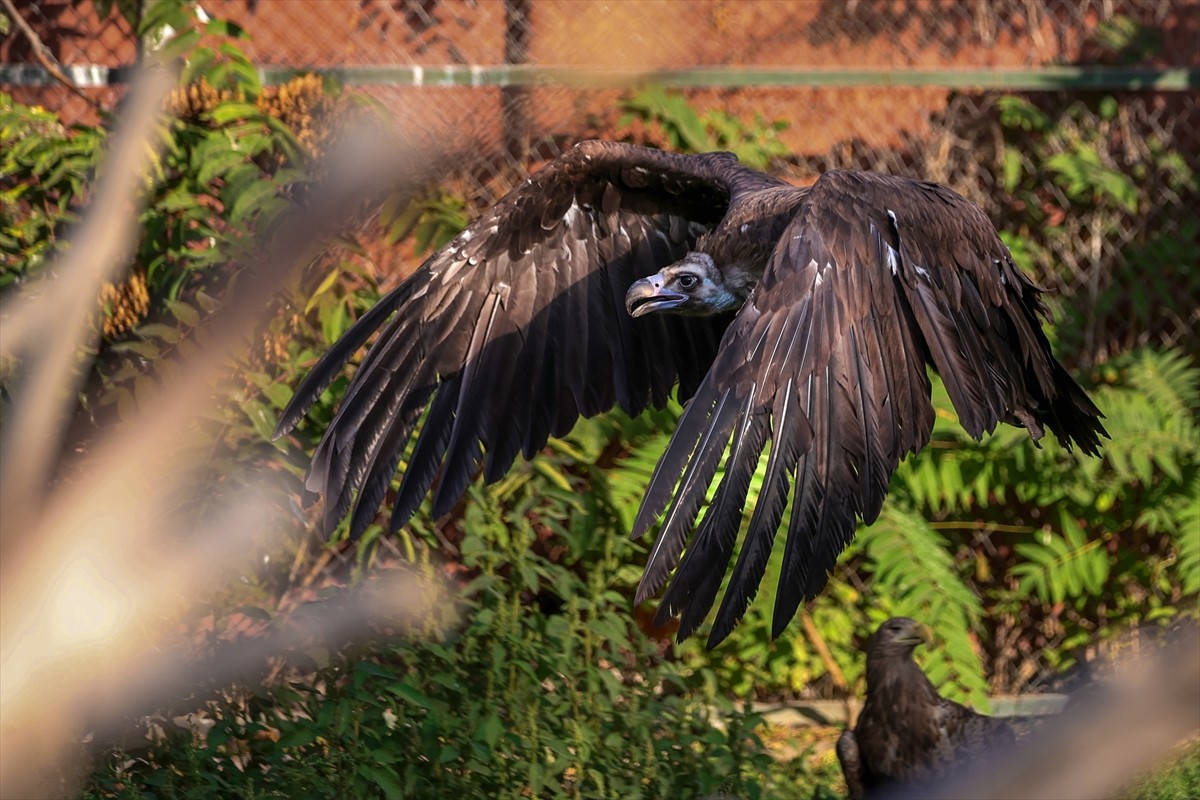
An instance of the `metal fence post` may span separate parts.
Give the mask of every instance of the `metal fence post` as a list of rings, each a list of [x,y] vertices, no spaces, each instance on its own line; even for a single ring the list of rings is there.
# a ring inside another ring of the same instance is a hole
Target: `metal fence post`
[[[501,108],[504,151],[516,166],[524,164],[529,154],[531,125],[528,113],[529,87],[521,85],[506,85],[501,88]],[[505,64],[524,64],[528,62],[529,54],[528,47],[532,32],[529,15],[532,0],[505,0]]]

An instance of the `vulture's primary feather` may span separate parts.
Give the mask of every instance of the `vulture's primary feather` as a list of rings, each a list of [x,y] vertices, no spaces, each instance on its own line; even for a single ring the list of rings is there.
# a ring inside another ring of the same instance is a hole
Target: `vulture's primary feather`
[[[982,756],[1015,743],[1014,730],[1005,722],[976,712],[940,696],[912,657],[913,649],[925,640],[924,630],[911,618],[893,618],[882,624],[867,645],[867,698],[853,731],[846,730],[837,741],[837,754],[846,780],[850,800],[861,800],[874,792],[892,789],[919,790]]]
[[[772,631],[778,636],[803,601],[817,595],[859,520],[874,521],[899,460],[927,444],[934,418],[926,365],[941,373],[964,427],[977,438],[1003,421],[1025,426],[1036,439],[1047,426],[1067,445],[1094,454],[1104,433],[1097,409],[1054,357],[1041,328],[1039,291],[1016,266],[981,208],[940,185],[867,173],[831,171],[803,189],[743,166],[730,153],[679,155],[620,143],[584,142],[545,166],[480,216],[354,325],[299,385],[276,430],[277,437],[292,429],[362,344],[381,327],[313,457],[306,487],[324,495],[327,531],[353,508],[351,534],[357,537],[373,519],[406,452],[410,452],[390,518],[393,530],[405,524],[437,480],[432,512],[446,513],[481,470],[489,482],[504,476],[519,452],[529,458],[580,418],[618,406],[631,415],[666,403],[674,386],[687,406],[649,484],[632,533],[639,535],[663,520],[637,596],[639,602],[660,589],[675,572],[659,615],[682,615],[681,637],[700,626],[712,607],[735,546],[751,477],[765,458],[765,477],[709,641],[715,645],[739,621],[759,587],[777,529],[787,528]],[[710,485],[722,463],[725,472],[711,504],[704,506]]]

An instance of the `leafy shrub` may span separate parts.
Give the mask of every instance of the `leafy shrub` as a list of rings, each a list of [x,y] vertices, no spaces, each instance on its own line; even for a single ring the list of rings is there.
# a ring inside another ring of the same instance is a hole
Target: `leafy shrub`
[[[768,123],[757,115],[752,126],[720,109],[710,109],[702,114],[695,109],[681,93],[665,91],[661,86],[652,85],[621,98],[621,108],[624,113],[618,122],[618,126],[627,126],[635,119],[653,123],[658,126],[664,136],[666,148],[682,152],[732,151],[744,164],[763,170],[774,161],[791,155],[778,134],[787,127],[787,123],[779,120]]]
[[[1073,283],[1074,253],[1082,260],[1109,264],[1082,288],[1080,302],[1058,307],[1060,343],[1086,363],[1097,352],[1118,352],[1136,342],[1152,341],[1155,334],[1164,330],[1164,309],[1186,320],[1200,291],[1200,274],[1189,266],[1200,260],[1200,220],[1174,211],[1200,202],[1200,179],[1180,150],[1158,132],[1134,136],[1117,97],[1103,96],[1065,101],[1053,97],[1034,100],[1012,94],[998,99],[1000,133],[1004,142],[997,165],[1005,195],[1005,239],[1019,264],[1056,286]]]
[[[1200,790],[1200,746],[1193,742],[1171,757],[1166,764],[1161,766],[1151,775],[1123,791],[1122,796],[1135,797],[1139,800],[1188,800],[1195,797]]]
[[[717,700],[725,721],[719,729],[705,696],[684,693],[685,677],[635,625],[624,600],[637,574],[628,565],[633,543],[611,534],[612,512],[589,498],[585,477],[559,472],[552,462],[544,470],[526,469],[509,478],[501,501],[498,492],[474,489],[459,524],[462,564],[474,577],[461,587],[455,612],[427,621],[423,636],[383,639],[351,651],[303,681],[282,682],[269,693],[208,709],[214,724],[204,735],[175,729],[166,740],[137,753],[123,754],[94,777],[89,797],[191,797],[237,794],[256,797],[698,797],[721,791],[749,798],[768,796],[764,778],[772,762],[754,731],[759,719]]]

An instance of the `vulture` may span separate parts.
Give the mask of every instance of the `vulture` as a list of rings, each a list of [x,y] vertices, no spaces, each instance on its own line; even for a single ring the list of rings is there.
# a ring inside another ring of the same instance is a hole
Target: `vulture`
[[[774,609],[773,635],[778,637],[802,601],[816,596],[857,525],[876,519],[898,461],[928,443],[934,419],[927,364],[942,375],[963,427],[977,439],[1003,421],[1027,428],[1035,440],[1049,427],[1064,444],[1095,454],[1103,431],[1097,409],[1052,353],[1039,319],[1047,310],[980,208],[942,185],[869,173],[831,170],[803,189],[743,165],[730,153],[683,155],[617,142],[589,141],[574,146],[496,202],[355,322],[303,379],[277,424],[276,439],[292,429],[362,345],[378,331],[313,455],[305,490],[324,495],[324,525],[328,533],[349,513],[352,537],[372,523],[403,461],[390,519],[392,531],[404,525],[432,490],[432,514],[448,513],[480,471],[488,483],[503,478],[519,453],[530,459],[554,436],[567,435],[577,420],[618,406],[630,415],[667,404],[674,388],[686,407],[645,491],[632,533],[636,538],[662,519],[637,595],[639,604],[674,576],[661,601],[658,618],[680,617],[679,638],[689,636],[710,613],[743,526],[742,547],[712,627],[708,645],[718,644],[742,617],[760,584],[785,508],[791,506]],[[752,476],[764,461],[762,485],[744,526],[743,513]],[[705,503],[720,465],[725,468],[710,502]]]
[[[953,701],[942,698],[912,658],[914,647],[928,640],[923,627],[910,618],[893,618],[882,624],[868,642],[866,662],[867,697],[854,730],[844,731],[837,742],[836,752],[846,780],[850,800],[861,800],[873,793],[920,790],[984,754],[1015,745],[1015,733],[1006,722],[976,712]]]

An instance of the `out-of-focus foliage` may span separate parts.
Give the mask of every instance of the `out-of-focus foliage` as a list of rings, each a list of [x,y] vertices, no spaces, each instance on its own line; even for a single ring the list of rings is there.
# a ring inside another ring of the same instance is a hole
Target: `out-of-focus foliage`
[[[421,197],[402,205],[391,197],[381,208],[381,223],[386,229],[386,243],[391,247],[407,238],[412,237],[414,253],[421,254],[440,248],[469,223],[467,200],[440,189],[434,188]]]
[[[752,126],[719,109],[711,109],[702,113],[696,110],[681,93],[667,91],[656,85],[652,85],[624,97],[621,102],[623,114],[617,124],[624,127],[636,120],[654,125],[665,139],[662,143],[667,149],[690,152],[731,151],[745,164],[760,169],[767,169],[773,161],[791,155],[779,137],[779,132],[788,126],[783,120],[767,122],[757,115]]]
[[[74,221],[98,162],[105,135],[101,129],[79,126],[69,129],[60,123],[55,115],[39,107],[30,107],[15,103],[10,95],[0,93],[0,253],[3,257],[0,288],[7,288],[40,269],[55,252],[67,225]]]
[[[542,467],[517,469],[496,491],[474,488],[454,534],[466,577],[443,612],[410,637],[384,639],[335,657],[328,665],[279,683],[272,692],[237,703],[209,705],[202,734],[175,727],[166,739],[139,752],[120,754],[96,774],[85,797],[184,796],[310,797],[683,798],[728,794],[749,798],[787,796],[794,790],[770,778],[771,759],[755,732],[759,719],[718,698],[715,707],[688,690],[683,674],[631,620],[625,600],[638,575],[629,564],[635,546],[626,538],[611,536],[614,509],[584,490],[591,478],[571,472],[574,455],[546,456]],[[597,422],[603,436],[583,429],[563,447],[579,448],[579,456],[594,460],[613,429]],[[432,572],[428,549],[417,545],[416,576]],[[725,726],[713,727],[713,715],[720,712]]]
[[[170,117],[161,134],[167,146],[146,193],[132,275],[105,290],[96,303],[104,338],[84,400],[90,419],[128,418],[140,395],[175,368],[178,356],[197,352],[198,323],[221,308],[223,294],[289,204],[301,199],[318,157],[347,116],[348,102],[327,92],[319,79],[304,75],[280,87],[261,87],[254,67],[233,43],[244,33],[218,20],[198,21],[186,2],[156,2],[141,24],[147,35],[168,25],[176,34],[159,48],[161,56],[186,53],[185,80],[166,101]],[[103,154],[107,133],[104,128],[61,126],[46,112],[21,106],[5,95],[0,96],[0,129],[4,144],[0,172],[0,190],[4,196],[1,242],[5,255],[0,285],[19,283],[45,265],[88,201],[88,188]],[[293,345],[282,334],[293,315],[281,315],[267,322],[258,344],[245,360],[245,401],[232,406],[252,424],[254,438],[262,443],[287,395],[277,375],[266,375],[261,366],[278,361]],[[335,336],[350,323],[347,296],[356,293],[363,304],[362,285],[350,269],[337,288],[326,285],[313,294],[308,316],[328,336]],[[233,449],[246,441],[236,436],[226,443]],[[287,375],[298,379],[301,369],[294,365]],[[214,48],[194,44],[219,39]],[[236,431],[245,426],[226,419]]]
[[[1121,792],[1120,796],[1140,798],[1138,800],[1192,800],[1200,790],[1200,744],[1192,742],[1174,755],[1164,767],[1160,767],[1150,776]]]
[[[1162,298],[1178,298],[1185,305],[1200,296],[1200,272],[1192,267],[1200,261],[1200,219],[1194,215],[1163,218],[1163,207],[1185,207],[1200,196],[1200,180],[1179,150],[1152,134],[1142,138],[1130,132],[1118,99],[1111,96],[1054,105],[1009,95],[999,100],[999,117],[1004,141],[999,168],[1006,194],[1003,237],[1021,266],[1039,275],[1055,275],[1068,267],[1054,257],[1065,241],[1086,257],[1097,260],[1109,248],[1118,247],[1122,257],[1113,260],[1116,268],[1100,277],[1083,303],[1061,304],[1050,298],[1062,320],[1058,330],[1061,343],[1069,349],[1102,347],[1111,334],[1086,327],[1084,318],[1113,321],[1115,341],[1146,341],[1135,333],[1155,331]],[[1125,232],[1139,230],[1137,219],[1150,214],[1163,222],[1148,235],[1129,237]]]

